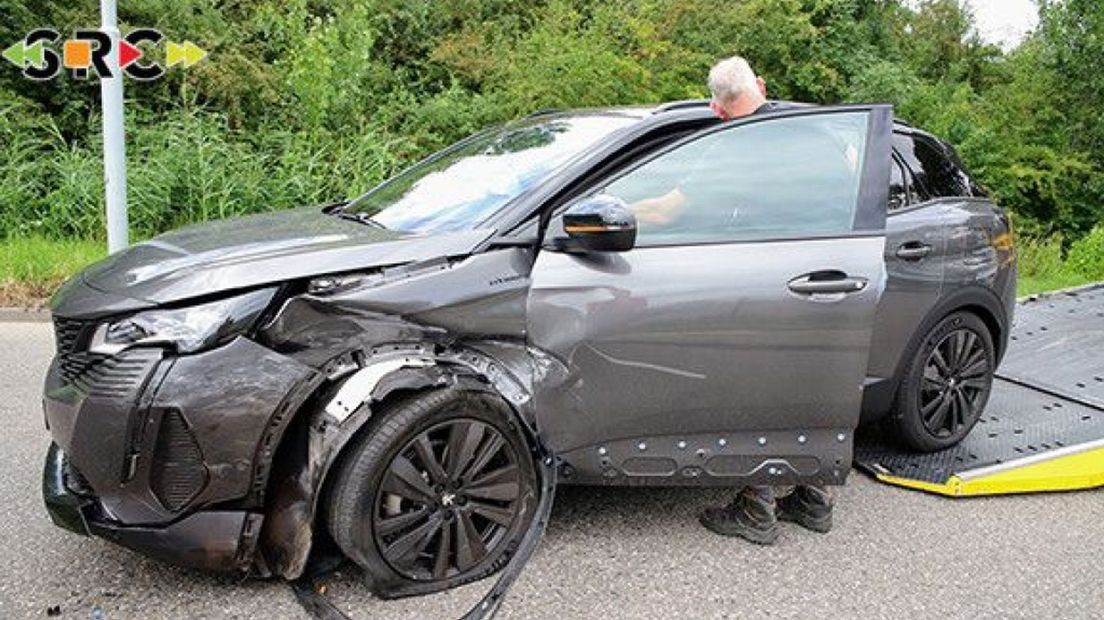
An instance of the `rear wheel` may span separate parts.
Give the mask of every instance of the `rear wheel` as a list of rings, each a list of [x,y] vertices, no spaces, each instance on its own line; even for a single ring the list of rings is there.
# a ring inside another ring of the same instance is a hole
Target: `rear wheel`
[[[351,445],[341,462],[329,496],[328,527],[339,547],[368,573],[374,590],[383,596],[426,592],[455,586],[487,576],[502,567],[532,521],[538,495],[534,461],[508,405],[495,395],[449,389],[427,393],[397,403],[380,414],[375,423]]]
[[[950,315],[936,324],[914,353],[898,389],[891,418],[901,440],[910,447],[919,451],[928,452],[947,448],[957,444],[968,434],[980,417],[989,398],[995,369],[995,353],[992,338],[985,323],[973,313],[961,311]]]

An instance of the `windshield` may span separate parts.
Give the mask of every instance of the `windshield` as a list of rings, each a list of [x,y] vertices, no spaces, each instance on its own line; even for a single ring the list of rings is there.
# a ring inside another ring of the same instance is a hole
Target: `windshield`
[[[639,121],[630,115],[605,115],[550,117],[528,119],[475,134],[395,176],[349,204],[343,211],[396,231],[425,233],[472,229],[512,200],[539,184],[571,159],[613,131]]]

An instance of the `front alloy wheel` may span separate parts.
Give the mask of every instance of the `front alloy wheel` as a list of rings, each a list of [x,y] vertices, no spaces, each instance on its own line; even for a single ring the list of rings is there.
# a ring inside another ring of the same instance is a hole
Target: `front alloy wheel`
[[[372,517],[376,543],[388,564],[398,573],[412,580],[439,579],[461,574],[477,566],[494,551],[523,512],[520,458],[500,432],[490,425],[471,418],[457,418],[431,427],[408,442],[390,462],[378,492]]]
[[[493,393],[450,389],[419,393],[393,402],[373,414],[372,421],[343,452],[329,488],[327,514],[329,532],[343,553],[363,568],[376,595],[388,598],[418,594],[454,587],[489,575],[504,566],[534,517],[538,498],[537,475],[533,456],[509,405]]]

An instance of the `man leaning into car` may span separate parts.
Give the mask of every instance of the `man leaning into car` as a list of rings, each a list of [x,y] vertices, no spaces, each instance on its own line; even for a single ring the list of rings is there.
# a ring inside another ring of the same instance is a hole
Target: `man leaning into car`
[[[775,490],[769,486],[749,486],[740,490],[733,501],[726,506],[707,509],[700,517],[701,524],[719,534],[741,537],[757,544],[772,544],[778,537],[778,521],[793,522],[813,531],[828,532],[832,524],[832,499],[827,490],[820,486],[802,485],[795,488],[792,493],[776,500]],[[710,107],[718,117],[726,121],[786,108],[786,104],[767,101],[765,81],[756,75],[743,57],[735,56],[718,62],[710,71],[708,81],[712,96]],[[640,201],[631,206],[635,214],[643,225],[663,226],[677,220],[686,204],[686,195],[677,187],[666,194]]]

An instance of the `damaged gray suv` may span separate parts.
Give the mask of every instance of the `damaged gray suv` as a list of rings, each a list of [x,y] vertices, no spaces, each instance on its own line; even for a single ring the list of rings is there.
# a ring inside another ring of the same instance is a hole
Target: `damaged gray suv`
[[[1015,257],[1007,218],[972,181],[947,143],[894,119],[889,106],[803,107],[721,124],[702,101],[662,106],[538,114],[473,136],[417,164],[351,202],[203,224],[171,232],[109,257],[66,283],[52,301],[58,351],[45,383],[45,414],[52,439],[44,475],[45,501],[56,524],[186,566],[297,578],[316,554],[344,555],[363,568],[375,592],[388,597],[429,592],[484,577],[505,565],[546,518],[554,483],[640,485],[842,484],[849,470],[856,427],[881,418],[914,450],[935,450],[958,443],[980,416],[1007,339],[1015,291]],[[645,207],[674,194],[665,211]]]

